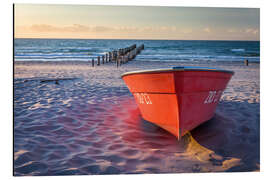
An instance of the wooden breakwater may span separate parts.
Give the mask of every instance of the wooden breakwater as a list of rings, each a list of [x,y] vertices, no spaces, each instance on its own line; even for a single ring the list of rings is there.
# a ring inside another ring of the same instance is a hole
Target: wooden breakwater
[[[126,63],[134,59],[144,48],[144,44],[141,45],[137,47],[137,46],[138,45],[134,44],[130,46],[125,48],[121,48],[117,50],[115,50],[105,53],[105,55],[99,56],[95,57],[97,58],[92,58],[92,62],[91,60],[92,67],[96,67],[95,66],[96,63],[96,66],[100,66],[101,64],[110,63],[115,63],[117,67],[121,66],[121,65]]]

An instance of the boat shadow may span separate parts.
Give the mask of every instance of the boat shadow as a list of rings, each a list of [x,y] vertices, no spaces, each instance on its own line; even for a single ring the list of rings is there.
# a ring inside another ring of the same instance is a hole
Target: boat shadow
[[[177,154],[187,155],[187,159],[195,159],[194,163],[207,164],[212,167],[208,169],[207,172],[212,171],[242,172],[257,171],[260,169],[260,145],[259,110],[259,103],[223,101],[219,106],[214,117],[196,128],[189,132],[179,140],[170,133],[156,125],[142,118],[138,109],[136,114],[127,120],[124,124],[128,124],[129,130],[132,126],[132,133],[124,134],[122,136],[125,143],[134,145],[135,143],[137,149],[150,149],[154,150],[158,149],[162,154],[166,154],[169,156],[176,153]],[[226,113],[221,113],[224,109]],[[250,114],[255,114],[255,116],[250,116]],[[134,119],[136,117],[136,122]]]
[[[215,165],[223,166],[226,170],[231,172],[235,171],[239,172],[254,171],[259,170],[260,158],[260,136],[259,121],[259,117],[252,121],[258,121],[255,124],[256,127],[250,127],[251,122],[246,121],[245,118],[248,119],[248,117],[242,116],[237,117],[234,119],[230,119],[223,116],[217,113],[212,119],[204,123],[193,130],[189,133],[185,135],[182,139],[185,143],[187,151],[196,155],[196,154],[205,153],[201,157],[210,161]],[[249,103],[247,102],[229,102],[232,103],[236,103],[232,106],[237,107],[242,103]],[[245,119],[242,122],[241,119]]]

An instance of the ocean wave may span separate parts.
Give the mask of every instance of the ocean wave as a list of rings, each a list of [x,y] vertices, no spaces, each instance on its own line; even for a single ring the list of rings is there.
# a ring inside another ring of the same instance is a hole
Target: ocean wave
[[[43,62],[48,61],[56,62],[59,61],[90,61],[94,58],[88,57],[90,58],[63,58],[59,59],[61,58],[57,59],[58,58],[53,59],[47,58],[48,59],[42,58],[26,58],[22,59],[18,58],[15,58],[15,61],[45,61]],[[97,61],[97,59],[93,59],[96,61]]]
[[[166,60],[175,61],[241,61],[245,59],[255,61],[260,61],[260,51],[259,42],[239,42],[235,41],[231,42],[207,41],[167,41],[159,40],[161,41],[141,40],[91,40],[56,40],[52,39],[40,40],[30,40],[16,39],[15,50],[15,60],[31,60],[35,59],[39,60],[60,61],[64,59],[71,60],[77,59],[83,61],[101,56],[110,51],[125,47],[132,44],[136,43],[137,45],[143,43],[145,44],[145,49],[140,54],[136,56],[136,60],[153,60],[168,61]]]
[[[245,52],[245,49],[240,48],[238,49],[231,49],[232,52]]]
[[[181,61],[242,61],[247,59],[248,60],[256,62],[260,61],[260,57],[255,57],[235,56],[145,56],[139,55],[134,59],[136,60],[151,61],[170,61],[174,62]],[[80,55],[74,56],[72,55],[68,56],[64,55],[61,55],[57,56],[15,56],[15,62],[16,60],[23,61],[36,61],[34,60],[41,61],[68,61],[70,60],[87,61],[94,59],[92,58],[97,59],[97,55],[86,55],[84,56]]]

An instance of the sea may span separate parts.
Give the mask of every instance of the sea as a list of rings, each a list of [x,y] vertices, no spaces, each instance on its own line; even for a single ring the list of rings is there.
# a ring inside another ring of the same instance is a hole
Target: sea
[[[150,61],[226,61],[231,61],[229,62],[248,60],[252,62],[260,62],[260,41],[219,41],[197,40],[123,40],[101,39],[22,39],[14,38],[14,60],[17,61],[87,61],[95,59],[99,56],[103,55],[110,51],[127,47],[133,44],[139,45],[144,44],[145,48],[136,58],[135,60]]]

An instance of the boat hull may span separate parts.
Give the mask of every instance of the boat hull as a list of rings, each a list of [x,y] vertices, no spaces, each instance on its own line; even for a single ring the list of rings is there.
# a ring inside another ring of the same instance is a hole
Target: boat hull
[[[167,70],[146,71],[124,74],[122,77],[134,97],[144,119],[153,123],[163,128],[171,133],[179,139],[182,136],[202,123],[212,118],[215,112],[217,104],[233,73],[224,71],[212,70],[184,69],[178,70],[171,69]]]

